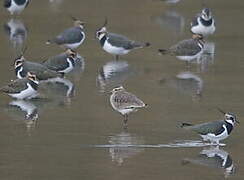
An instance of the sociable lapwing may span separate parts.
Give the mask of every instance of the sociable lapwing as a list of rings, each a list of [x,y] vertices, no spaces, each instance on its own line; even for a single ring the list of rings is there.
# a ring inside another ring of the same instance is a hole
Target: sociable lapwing
[[[122,114],[124,117],[124,125],[126,128],[127,124],[128,118],[129,113],[137,111],[140,107],[141,108],[148,106],[141,100],[133,94],[128,92],[127,92],[122,86],[114,88],[111,92],[110,101],[112,108]]]
[[[36,76],[38,80],[46,80],[51,78],[62,77],[63,77],[63,73],[60,73],[49,69],[45,66],[39,63],[34,62],[26,61],[23,55],[22,55],[16,59],[14,65],[16,76],[20,79],[26,77],[27,73],[27,72],[31,71],[31,72],[35,73]]]
[[[4,7],[12,14],[10,15],[16,14],[20,14],[28,5],[30,1],[31,0],[4,0]]]
[[[58,55],[54,56],[43,62],[43,65],[52,70],[63,73],[68,73],[74,69],[75,63],[76,58],[77,60],[76,53],[76,52],[70,49],[67,49],[65,52]]]
[[[185,61],[191,61],[194,59],[200,58],[201,54],[203,53],[204,43],[203,36],[199,34],[193,34],[191,39],[189,39],[183,40],[167,49],[158,49],[159,53],[164,55],[167,54],[174,56],[175,56],[179,59]]]
[[[80,20],[77,19],[73,17],[72,18],[74,21],[74,27],[69,28],[65,30],[61,33],[55,37],[47,41],[46,44],[53,44],[53,43],[58,45],[64,48],[65,49],[75,49],[79,47],[83,42],[85,39],[84,25],[85,23]]]
[[[131,50],[145,47],[150,46],[150,43],[144,43],[138,42],[131,40],[126,37],[122,35],[108,32],[106,27],[107,23],[107,19],[106,18],[104,25],[96,31],[96,37],[99,41],[103,49],[107,52],[116,56],[116,58],[117,60],[119,55],[124,55],[130,52]]]
[[[197,133],[202,137],[204,141],[209,141],[212,143],[220,144],[219,143],[219,141],[226,139],[229,136],[233,129],[235,124],[238,123],[236,116],[232,113],[227,113],[219,109],[220,112],[224,114],[224,120],[215,121],[206,123],[199,124],[195,125],[187,123],[182,123],[181,127],[193,131]]]
[[[203,36],[207,36],[212,34],[214,33],[216,28],[215,25],[215,21],[209,8],[204,8],[201,13],[194,17],[194,18],[191,23],[191,29],[192,33],[197,34],[202,34]]]
[[[38,81],[35,74],[31,72],[28,72],[26,77],[22,79],[17,79],[13,81],[7,85],[1,88],[0,87],[0,92],[1,92],[5,93],[14,98],[21,99],[29,99],[37,96],[38,95],[37,91],[38,87]]]

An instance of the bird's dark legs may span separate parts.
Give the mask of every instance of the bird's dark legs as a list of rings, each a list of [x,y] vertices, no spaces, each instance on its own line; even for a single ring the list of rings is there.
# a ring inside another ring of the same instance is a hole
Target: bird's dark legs
[[[118,60],[119,60],[119,55],[115,55],[115,59]]]
[[[128,116],[126,113],[124,116],[123,125],[124,129],[127,129],[128,125],[127,126]]]

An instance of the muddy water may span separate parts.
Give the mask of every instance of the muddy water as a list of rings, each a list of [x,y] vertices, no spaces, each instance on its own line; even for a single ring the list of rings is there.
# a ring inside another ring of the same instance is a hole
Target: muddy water
[[[206,53],[198,63],[194,62],[189,66],[173,57],[157,55],[157,49],[170,46],[178,41],[190,37],[189,24],[192,17],[204,6],[202,1],[189,0],[175,1],[146,0],[122,1],[106,0],[102,1],[98,0],[85,1],[75,0],[32,1],[30,5],[15,22],[22,27],[22,38],[17,42],[12,40],[4,29],[4,25],[12,20],[8,13],[2,9],[0,13],[1,19],[1,52],[0,81],[2,85],[15,78],[12,65],[13,59],[18,53],[22,42],[27,45],[26,58],[40,62],[51,56],[63,52],[59,47],[46,45],[45,41],[72,24],[69,15],[71,14],[87,22],[86,29],[87,39],[77,52],[81,55],[81,67],[78,72],[67,77],[65,83],[57,85],[50,85],[42,90],[46,97],[40,100],[26,101],[15,101],[1,94],[0,139],[0,179],[141,179],[163,179],[212,180],[228,178],[233,179],[243,179],[244,175],[243,169],[244,163],[242,138],[244,130],[242,125],[243,107],[243,66],[243,16],[244,2],[240,0],[233,1],[204,1],[207,6],[211,8],[216,19],[217,29],[215,34],[206,40],[211,53]],[[241,123],[229,138],[223,142],[227,145],[216,148],[199,142],[200,138],[196,135],[179,128],[179,124],[184,121],[196,123],[220,119],[222,115],[217,112],[216,107],[236,113]],[[141,49],[124,56],[118,61],[114,61],[113,57],[102,50],[99,44],[94,38],[94,32],[103,22],[106,16],[109,21],[108,27],[110,31],[123,34],[132,39],[151,42],[152,46],[145,49]],[[109,96],[105,92],[119,84],[121,84],[146,102],[150,106],[130,116],[128,130],[122,130],[122,117],[112,109],[109,103]],[[120,67],[116,73],[108,74],[107,79],[102,78],[108,67]],[[30,114],[32,120],[26,120],[26,114]],[[182,80],[186,76],[191,78]]]

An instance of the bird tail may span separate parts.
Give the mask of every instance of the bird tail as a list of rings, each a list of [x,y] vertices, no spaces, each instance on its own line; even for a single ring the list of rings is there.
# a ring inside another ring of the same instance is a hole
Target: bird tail
[[[138,42],[134,42],[133,45],[134,48],[140,48],[149,47],[151,44],[148,42],[142,43]]]
[[[158,49],[159,53],[163,55],[169,54],[170,52],[166,49]]]
[[[180,127],[182,128],[186,127],[193,126],[193,124],[185,123],[181,123]]]

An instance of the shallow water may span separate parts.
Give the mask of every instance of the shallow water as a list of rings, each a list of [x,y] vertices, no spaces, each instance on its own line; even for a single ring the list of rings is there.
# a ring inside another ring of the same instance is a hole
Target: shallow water
[[[30,60],[40,62],[51,56],[61,53],[62,49],[54,45],[48,46],[45,41],[64,29],[71,26],[70,14],[87,22],[86,28],[87,38],[78,51],[82,58],[81,65],[77,72],[69,75],[64,83],[47,84],[40,90],[43,97],[39,99],[27,101],[17,101],[1,94],[0,108],[1,112],[0,121],[0,179],[141,179],[185,179],[189,180],[202,179],[243,179],[244,175],[243,166],[244,166],[242,138],[244,131],[242,124],[243,93],[243,62],[242,43],[244,39],[242,30],[244,26],[242,22],[243,16],[244,2],[240,0],[233,1],[209,0],[202,1],[188,0],[175,1],[145,0],[106,0],[102,1],[98,0],[85,1],[75,0],[44,1],[32,1],[27,9],[17,18],[17,22],[22,24],[22,39],[15,41],[5,32],[6,28],[5,24],[11,21],[11,17],[3,8],[0,14],[2,21],[0,34],[1,40],[1,50],[0,83],[4,85],[15,77],[12,65],[14,58],[20,53],[22,41],[28,47],[24,57]],[[207,39],[208,48],[200,60],[192,62],[190,66],[174,57],[158,55],[157,49],[167,47],[179,41],[190,37],[189,26],[192,17],[202,9],[204,3],[211,8],[216,19],[217,29],[215,34]],[[216,107],[236,113],[241,124],[235,128],[230,137],[222,142],[226,145],[218,148],[202,143],[197,135],[179,128],[181,122],[198,123],[221,119],[222,115],[217,111]],[[122,57],[119,61],[115,61],[113,56],[103,51],[94,36],[94,32],[104,21],[108,16],[108,29],[112,32],[120,33],[139,41],[151,42],[151,47],[134,51]],[[126,89],[135,94],[147,103],[149,107],[132,114],[129,118],[128,131],[124,130],[122,124],[122,116],[113,110],[110,105],[108,91],[121,83]]]

